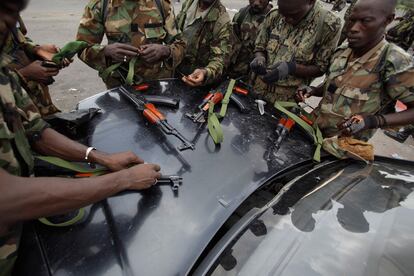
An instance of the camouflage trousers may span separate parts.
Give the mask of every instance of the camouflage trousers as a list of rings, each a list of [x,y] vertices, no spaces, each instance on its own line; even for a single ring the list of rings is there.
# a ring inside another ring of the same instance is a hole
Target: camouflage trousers
[[[294,101],[294,96],[298,88],[299,87],[293,86],[282,86],[274,84],[268,84],[264,83],[261,79],[257,78],[254,86],[255,90],[258,95],[257,96],[261,97],[269,103],[273,103],[272,104],[276,101]]]

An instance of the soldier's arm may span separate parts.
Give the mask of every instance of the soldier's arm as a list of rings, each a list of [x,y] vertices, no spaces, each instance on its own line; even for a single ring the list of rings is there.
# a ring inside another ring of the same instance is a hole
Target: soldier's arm
[[[401,112],[384,115],[386,121],[388,126],[402,126],[410,124],[414,124],[414,64],[409,69],[403,70],[399,70],[398,65],[394,65],[391,73],[387,74],[386,78],[387,80],[385,88],[386,92],[391,99],[395,100],[399,100],[407,106],[407,110]]]
[[[91,45],[85,49],[79,54],[79,58],[91,67],[99,71],[105,70],[106,66],[106,60],[104,52],[105,45],[99,45],[102,41],[105,31],[102,12],[101,11],[101,0],[91,0],[86,7],[83,16],[82,16],[76,37],[76,41],[77,40],[85,41]]]
[[[164,27],[167,33],[166,42],[170,50],[170,57],[167,59],[166,66],[171,68],[176,68],[181,62],[184,57],[186,48],[186,44],[182,37],[181,31],[179,29],[174,12],[173,6],[169,5],[170,7],[167,14]]]
[[[210,44],[210,56],[208,65],[204,68],[207,72],[205,82],[205,84],[209,84],[218,79],[222,76],[225,66],[225,62],[228,57],[230,50],[230,22],[229,18],[223,18],[218,22],[217,22],[213,32],[214,32],[213,39]]]
[[[272,13],[269,13],[261,25],[255,43],[255,48],[254,53],[259,53],[266,57],[266,49],[269,39],[269,35],[271,32],[273,24]]]
[[[107,197],[125,190],[138,190],[148,188],[155,184],[155,180],[160,177],[159,166],[151,164],[141,164],[121,171],[98,177],[81,179],[75,179],[51,177],[34,177],[30,178],[13,176],[0,167],[0,234],[8,233],[8,229],[18,222],[48,216],[62,214],[99,201]]]

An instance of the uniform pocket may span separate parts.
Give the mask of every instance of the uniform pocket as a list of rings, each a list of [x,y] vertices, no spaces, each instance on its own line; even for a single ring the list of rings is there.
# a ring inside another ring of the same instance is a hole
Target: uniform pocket
[[[166,32],[162,24],[163,23],[152,23],[150,24],[145,24],[144,27],[144,31],[146,40],[148,41],[148,40],[152,42],[161,41],[166,37]]]
[[[345,117],[349,117],[355,114],[371,112],[376,110],[375,100],[373,102],[368,93],[364,92],[359,88],[344,87],[339,91],[333,95],[334,99],[333,100],[333,111],[344,116]],[[368,106],[369,100],[370,102]]]

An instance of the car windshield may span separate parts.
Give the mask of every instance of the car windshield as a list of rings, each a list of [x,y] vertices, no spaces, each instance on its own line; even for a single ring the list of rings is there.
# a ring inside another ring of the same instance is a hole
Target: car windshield
[[[366,166],[354,163],[347,166],[335,166],[314,171],[297,181],[274,205],[253,221],[223,253],[210,271],[215,275],[410,275],[414,269],[412,258],[414,251],[414,238],[411,234],[414,224],[413,216],[414,212],[414,174],[409,166],[392,165],[381,163]],[[305,187],[313,184],[311,191],[303,189],[299,197],[298,187]]]

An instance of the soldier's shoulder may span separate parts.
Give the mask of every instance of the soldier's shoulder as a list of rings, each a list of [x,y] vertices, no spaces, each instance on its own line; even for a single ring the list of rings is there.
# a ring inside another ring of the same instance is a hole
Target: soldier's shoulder
[[[274,18],[279,16],[279,12],[277,7],[272,8],[266,15],[266,18]]]
[[[230,23],[231,19],[230,20],[230,16],[227,11],[224,5],[220,2],[219,3],[216,7],[218,11],[218,15],[217,22],[224,25]]]
[[[332,31],[340,31],[342,25],[340,17],[339,17],[331,11],[325,9],[323,12],[321,9],[321,15],[322,17],[324,12],[325,13],[324,18],[324,23],[325,27],[330,29]],[[323,7],[322,9],[324,9]]]
[[[412,56],[405,51],[405,50],[393,43],[390,43],[387,51],[387,55],[386,57],[387,63],[397,70],[401,70],[402,69],[411,66],[413,66],[413,61]]]
[[[250,5],[246,6],[240,9],[233,17],[233,21],[237,21],[238,18],[247,12],[248,12],[249,6]]]
[[[109,0],[90,0],[87,5],[88,8],[92,10],[98,8],[102,6],[102,2],[104,1],[108,1],[109,3]]]

